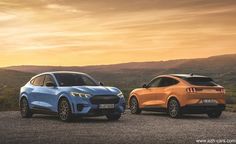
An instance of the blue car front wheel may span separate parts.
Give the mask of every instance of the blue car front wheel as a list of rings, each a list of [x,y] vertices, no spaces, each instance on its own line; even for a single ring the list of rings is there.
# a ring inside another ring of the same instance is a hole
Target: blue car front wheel
[[[66,98],[62,98],[59,102],[58,108],[58,112],[59,118],[63,121],[67,121],[67,122],[72,120],[73,116],[72,114],[70,105],[67,99]]]

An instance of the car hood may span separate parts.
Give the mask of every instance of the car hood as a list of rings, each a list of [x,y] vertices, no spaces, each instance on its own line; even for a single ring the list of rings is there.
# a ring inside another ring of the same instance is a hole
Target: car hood
[[[118,89],[114,87],[97,86],[73,86],[72,88],[77,91],[79,92],[86,93],[94,95],[116,95],[120,93],[121,91]]]

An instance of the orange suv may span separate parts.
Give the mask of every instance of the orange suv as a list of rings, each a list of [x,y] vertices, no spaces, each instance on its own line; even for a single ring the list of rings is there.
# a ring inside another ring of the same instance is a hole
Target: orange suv
[[[171,74],[169,75],[163,75],[153,78],[148,84],[144,84],[143,88],[139,88],[134,90],[130,93],[129,100],[128,104],[132,114],[140,114],[142,110],[151,111],[157,111],[168,112],[169,116],[173,118],[179,117],[185,113],[191,113],[198,114],[205,113],[211,118],[216,118],[220,117],[221,113],[225,108],[225,91],[223,87],[215,83],[211,78],[204,76],[189,74]]]

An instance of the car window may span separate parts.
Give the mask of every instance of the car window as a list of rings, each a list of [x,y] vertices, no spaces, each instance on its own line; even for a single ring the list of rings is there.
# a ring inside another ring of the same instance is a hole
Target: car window
[[[85,76],[83,76],[81,77],[83,81],[86,85],[93,86],[94,84],[93,80],[92,82],[91,79]]]
[[[44,84],[45,87],[46,85],[46,83],[51,82],[49,83],[54,83],[55,85],[55,82],[52,76],[47,74],[45,77]]]
[[[40,75],[42,76],[39,76],[35,78],[34,77],[33,84],[33,85],[38,86],[43,86],[43,82],[44,82],[45,75]]]
[[[148,87],[158,87],[161,80],[161,78],[157,78],[153,80],[148,84]]]
[[[86,75],[82,74],[66,73],[58,73],[54,74],[60,86],[96,86],[98,85],[96,81],[90,77]]]
[[[34,84],[34,80],[36,79],[32,79],[30,82],[30,84],[34,85],[32,84]]]
[[[158,86],[159,87],[165,87],[174,85],[178,83],[179,81],[175,79],[167,77],[162,77],[161,81]]]
[[[214,80],[208,77],[189,77],[187,78],[181,78],[183,79],[189,83],[193,85],[202,86],[217,86],[217,84],[213,81]]]

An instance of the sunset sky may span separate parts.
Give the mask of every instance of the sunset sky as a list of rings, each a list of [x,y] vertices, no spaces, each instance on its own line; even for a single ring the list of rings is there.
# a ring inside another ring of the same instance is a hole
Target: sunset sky
[[[71,66],[107,64],[140,61],[153,61],[188,58],[197,58],[225,54],[236,53],[236,0],[0,0],[0,67],[15,65],[52,65]]]

